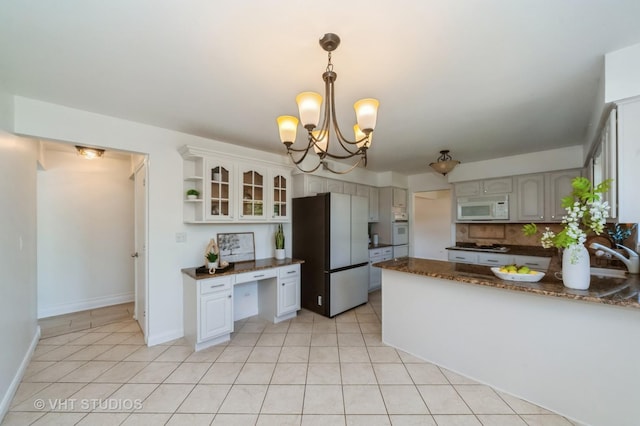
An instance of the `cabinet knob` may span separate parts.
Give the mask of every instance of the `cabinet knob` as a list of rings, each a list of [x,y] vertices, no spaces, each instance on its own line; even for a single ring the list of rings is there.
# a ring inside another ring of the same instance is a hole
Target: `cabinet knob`
[[[230,294],[229,293],[228,298],[232,298],[232,295]]]
[[[285,283],[280,284],[283,286],[285,286]]]

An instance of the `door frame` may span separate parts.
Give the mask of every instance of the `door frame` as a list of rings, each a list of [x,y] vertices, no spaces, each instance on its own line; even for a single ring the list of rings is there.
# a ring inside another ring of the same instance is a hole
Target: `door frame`
[[[148,326],[149,322],[148,303],[148,231],[148,177],[149,173],[148,160],[148,154],[144,158],[135,168],[134,173],[134,252],[138,254],[134,259],[134,317],[141,327],[145,344],[148,344]],[[144,172],[143,179],[143,185],[144,191],[142,199],[144,205],[143,236],[142,247],[139,240],[139,235],[140,231],[138,223],[138,217],[140,206],[140,199],[137,192],[138,181],[140,172]],[[139,267],[143,267],[144,275],[143,282],[139,282]],[[144,293],[143,306],[140,306],[140,293]],[[139,319],[142,308],[142,321]],[[139,262],[143,262],[143,265],[139,266]]]

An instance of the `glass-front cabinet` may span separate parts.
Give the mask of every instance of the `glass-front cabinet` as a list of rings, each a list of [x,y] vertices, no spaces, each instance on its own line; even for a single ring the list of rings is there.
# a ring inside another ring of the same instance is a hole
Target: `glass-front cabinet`
[[[269,222],[290,222],[291,188],[291,169],[279,164],[258,160],[245,160],[196,147],[184,146],[179,151],[183,157],[183,222],[188,223],[244,222],[264,221]]]
[[[290,174],[286,172],[276,170],[272,170],[270,179],[273,186],[273,192],[272,205],[271,218],[280,221],[287,221],[290,217],[290,200],[291,196],[290,183]]]
[[[240,219],[245,220],[260,220],[266,218],[265,206],[266,202],[265,196],[266,196],[265,186],[266,182],[266,169],[246,164],[238,164],[238,176],[241,183],[240,188],[241,210],[240,215]]]
[[[206,219],[218,221],[233,220],[234,216],[233,169],[233,164],[223,161],[212,159],[208,159],[206,163],[207,165],[206,170],[205,215]]]

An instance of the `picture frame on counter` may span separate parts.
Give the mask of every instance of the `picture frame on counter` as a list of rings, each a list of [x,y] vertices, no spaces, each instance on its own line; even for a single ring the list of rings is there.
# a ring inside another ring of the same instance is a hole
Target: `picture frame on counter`
[[[251,261],[255,261],[255,249],[254,232],[243,232],[241,233],[221,233],[217,234],[217,239],[219,250],[220,259],[223,259],[230,263],[236,262]]]

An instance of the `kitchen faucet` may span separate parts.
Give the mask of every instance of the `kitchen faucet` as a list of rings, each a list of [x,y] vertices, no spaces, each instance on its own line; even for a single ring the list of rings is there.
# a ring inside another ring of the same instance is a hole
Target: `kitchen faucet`
[[[632,250],[620,244],[615,244],[619,247],[625,250],[629,256],[628,258],[613,250],[598,243],[591,243],[590,248],[597,250],[601,250],[608,253],[616,258],[625,264],[630,274],[638,274],[640,269],[640,259],[638,254]]]

